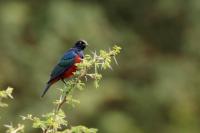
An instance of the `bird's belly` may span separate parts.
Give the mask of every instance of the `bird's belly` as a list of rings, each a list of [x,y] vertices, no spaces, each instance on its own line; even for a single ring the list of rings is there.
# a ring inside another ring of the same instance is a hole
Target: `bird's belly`
[[[74,75],[72,74],[77,70],[77,66],[73,65],[73,66],[68,69],[68,70],[64,72],[63,77],[64,78],[68,78]]]
[[[66,70],[62,76],[62,78],[69,78],[74,75],[72,74],[77,70],[77,66],[74,65],[71,67],[67,70]],[[80,63],[81,61],[80,55],[79,57],[78,54],[75,58],[75,63]]]

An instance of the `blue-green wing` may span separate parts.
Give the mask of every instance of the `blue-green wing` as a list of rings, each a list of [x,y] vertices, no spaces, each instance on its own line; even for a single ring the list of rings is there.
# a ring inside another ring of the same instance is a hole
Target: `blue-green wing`
[[[76,53],[74,51],[70,51],[64,54],[64,55],[59,62],[54,68],[52,72],[51,73],[51,77],[49,81],[49,82],[56,78],[60,76],[75,63],[75,59]]]

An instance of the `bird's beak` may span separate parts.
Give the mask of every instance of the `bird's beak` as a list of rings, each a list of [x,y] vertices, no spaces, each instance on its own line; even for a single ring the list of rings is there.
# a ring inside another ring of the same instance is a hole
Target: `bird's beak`
[[[87,41],[83,40],[82,40],[85,44],[87,47],[88,45]]]
[[[85,41],[86,46],[88,46],[88,43]]]

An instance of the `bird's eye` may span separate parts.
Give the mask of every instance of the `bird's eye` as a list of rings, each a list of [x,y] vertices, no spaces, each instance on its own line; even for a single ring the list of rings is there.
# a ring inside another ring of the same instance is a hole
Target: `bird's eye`
[[[80,40],[80,44],[83,44],[82,40],[81,42]]]

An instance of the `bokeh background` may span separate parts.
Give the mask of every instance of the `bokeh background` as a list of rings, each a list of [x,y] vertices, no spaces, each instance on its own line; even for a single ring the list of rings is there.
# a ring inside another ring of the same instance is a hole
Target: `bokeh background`
[[[200,129],[200,46],[200,0],[83,0],[47,0],[41,1],[33,0],[17,2],[13,0],[0,2],[0,87],[3,88],[10,86],[15,88],[14,93],[15,100],[9,101],[9,107],[5,109],[1,109],[0,132],[6,131],[2,124],[7,124],[12,121],[14,125],[19,122],[27,125],[26,133],[37,133],[40,131],[31,129],[29,122],[21,122],[20,115],[25,115],[31,113],[38,116],[53,109],[52,103],[60,93],[56,88],[64,86],[61,82],[52,87],[44,99],[40,98],[44,86],[54,65],[67,49],[71,47],[75,41],[81,38],[87,40],[90,45],[84,53],[89,53],[94,50],[107,49],[117,43],[123,48],[122,52],[118,58],[119,66],[113,65],[114,71],[108,70],[103,73],[104,77],[102,81],[99,89],[94,89],[93,82],[87,82],[87,90],[75,92],[74,96],[82,102],[74,109],[65,105],[64,109],[67,113],[67,117],[70,121],[70,125],[85,125],[89,127],[94,127],[99,129],[99,133],[199,133]]]

